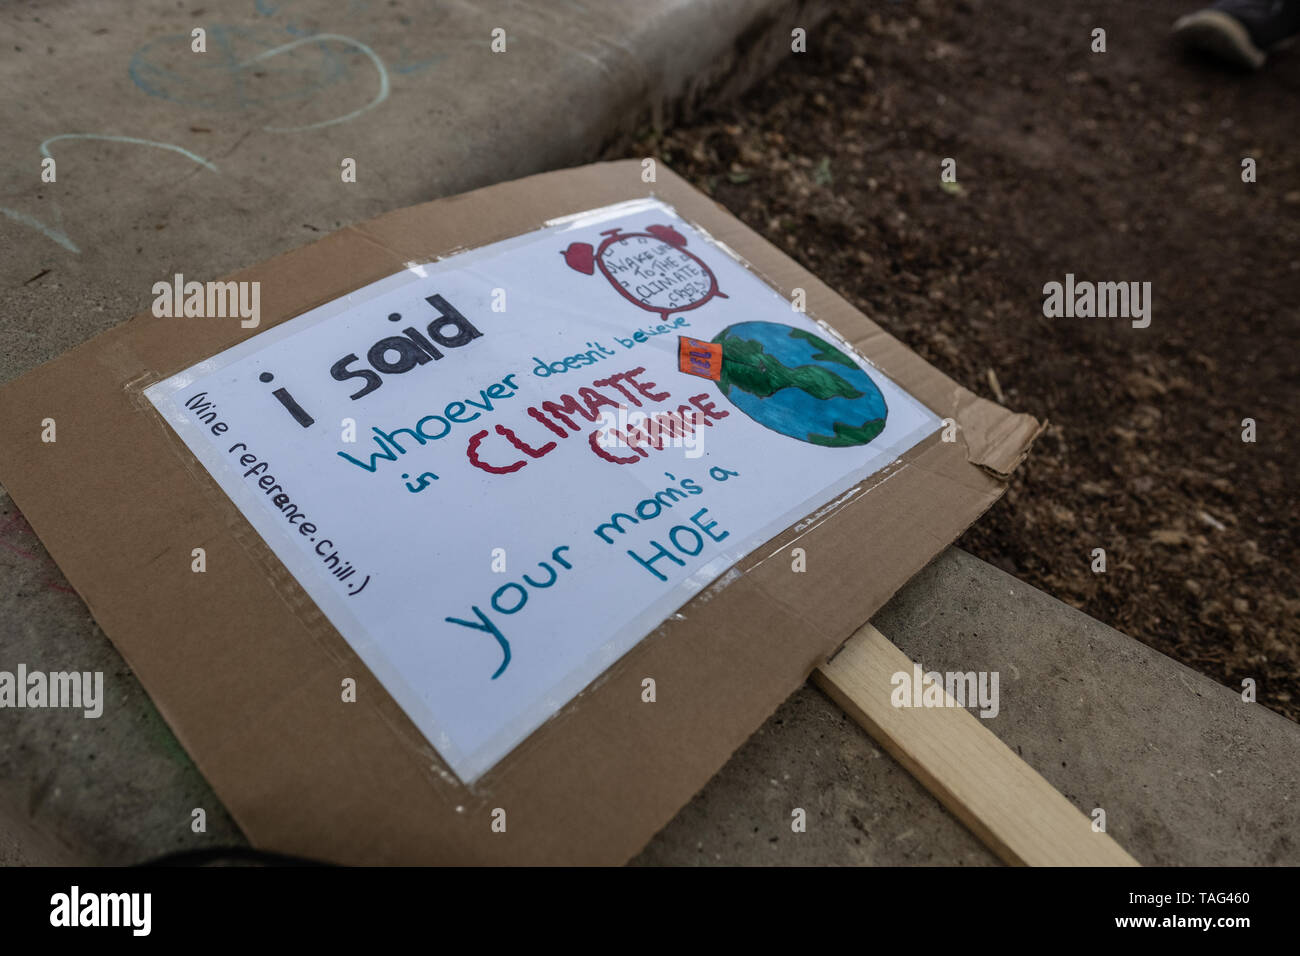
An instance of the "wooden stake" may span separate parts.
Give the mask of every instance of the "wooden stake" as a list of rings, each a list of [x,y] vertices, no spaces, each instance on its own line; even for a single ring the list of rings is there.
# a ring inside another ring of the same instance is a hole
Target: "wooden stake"
[[[813,675],[815,682],[866,730],[884,748],[1006,863],[1018,865],[1095,866],[1138,866],[1138,862],[1107,834],[1094,831],[1090,820],[973,716],[945,695],[946,707],[894,707],[890,700],[895,688],[890,679],[898,672],[913,674],[913,661],[869,623],[854,634],[839,653]]]

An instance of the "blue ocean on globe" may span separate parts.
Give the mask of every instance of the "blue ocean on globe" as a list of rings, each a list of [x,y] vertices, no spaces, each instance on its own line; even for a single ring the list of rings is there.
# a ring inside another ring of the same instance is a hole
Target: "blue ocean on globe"
[[[722,346],[721,392],[735,407],[763,426],[794,439],[830,447],[865,445],[883,430],[888,409],[878,386],[849,356],[818,335],[783,324],[754,321],[732,324],[712,340]]]

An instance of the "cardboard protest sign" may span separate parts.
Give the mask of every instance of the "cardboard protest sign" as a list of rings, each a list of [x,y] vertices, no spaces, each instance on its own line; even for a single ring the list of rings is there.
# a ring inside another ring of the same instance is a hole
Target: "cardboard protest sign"
[[[938,418],[863,361],[659,201],[641,200],[592,211],[567,222],[401,272],[324,304],[147,389],[145,393],[459,778],[472,782],[685,602],[757,546],[893,460],[940,426]],[[581,278],[598,271],[608,284]]]
[[[996,498],[1037,431],[1037,422],[977,398],[931,368],[799,267],[670,173],[647,185],[636,162],[557,172],[389,214],[230,277],[260,284],[262,323],[140,316],[0,390],[0,478],[250,838],[267,847],[345,862],[619,863],[645,843],[808,673]],[[58,442],[40,442],[42,419],[59,421]],[[206,571],[192,570],[193,549],[205,550]],[[795,288],[808,314],[790,308]]]

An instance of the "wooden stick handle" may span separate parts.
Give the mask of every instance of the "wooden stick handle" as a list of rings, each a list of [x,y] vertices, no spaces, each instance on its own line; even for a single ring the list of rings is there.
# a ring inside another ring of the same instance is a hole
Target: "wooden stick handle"
[[[812,675],[815,682],[997,855],[1006,863],[1018,865],[1095,866],[1135,866],[1140,865],[1113,838],[1094,829],[1089,819],[964,708],[945,695],[946,706],[896,707],[892,702],[895,673],[913,674],[913,661],[869,623],[857,631],[835,657]]]

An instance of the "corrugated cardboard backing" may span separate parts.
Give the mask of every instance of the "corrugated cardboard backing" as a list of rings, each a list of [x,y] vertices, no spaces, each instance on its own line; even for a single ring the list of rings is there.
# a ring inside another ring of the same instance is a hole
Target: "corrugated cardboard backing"
[[[658,183],[642,183],[640,162],[622,161],[545,174],[390,213],[229,277],[261,282],[262,325],[245,331],[236,320],[135,317],[0,390],[0,478],[245,833],[260,847],[348,863],[615,864],[629,859],[691,798],[791,692],[896,591],[994,501],[1040,428],[1035,420],[979,399],[930,366],[754,232],[660,165]],[[414,263],[538,228],[548,219],[655,194],[739,254],[783,294],[805,288],[810,316],[825,320],[906,390],[961,427],[955,444],[931,438],[866,487],[763,546],[632,650],[469,790],[459,782],[221,491],[140,395],[140,389],[296,315]],[[357,678],[358,703],[340,701],[344,677]],[[807,572],[791,573],[794,540],[807,554]],[[206,548],[207,573],[191,572],[191,549]],[[57,421],[57,443],[41,443],[41,420]],[[641,702],[641,680],[657,682],[657,703]],[[489,828],[494,807],[507,810],[505,834]]]

